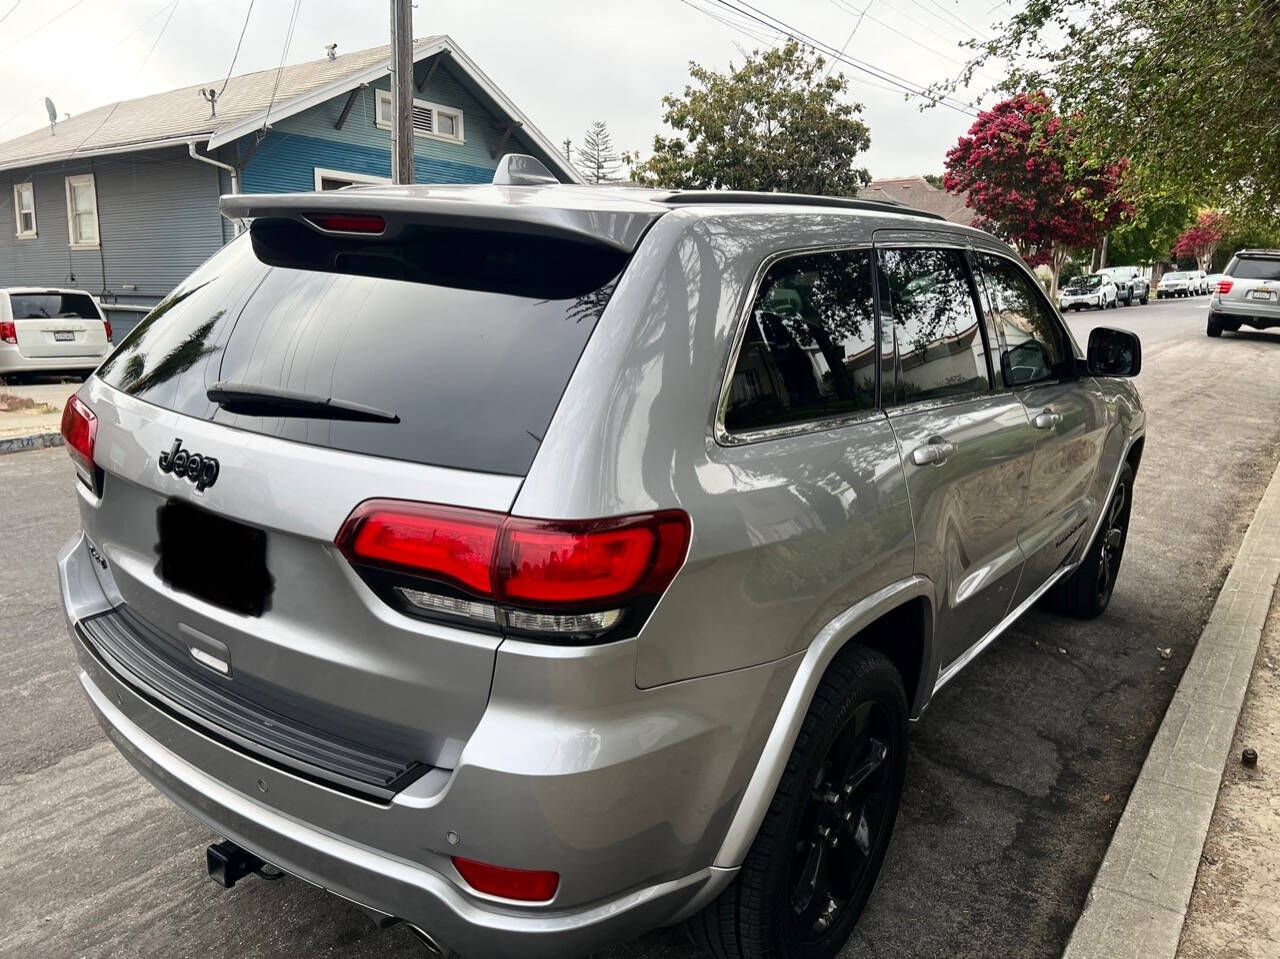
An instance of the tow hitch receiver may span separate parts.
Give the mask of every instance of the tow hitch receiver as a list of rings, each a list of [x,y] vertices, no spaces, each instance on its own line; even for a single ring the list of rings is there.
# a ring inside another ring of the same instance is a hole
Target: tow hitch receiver
[[[231,889],[240,880],[263,869],[264,861],[228,840],[207,847],[206,854],[208,873],[210,878],[225,888]]]

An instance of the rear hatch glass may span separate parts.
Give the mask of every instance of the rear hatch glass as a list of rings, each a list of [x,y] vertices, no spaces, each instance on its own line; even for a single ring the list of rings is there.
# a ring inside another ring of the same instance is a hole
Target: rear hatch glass
[[[527,473],[565,387],[627,260],[623,252],[555,238],[467,230],[425,229],[394,249],[342,245],[312,249],[317,239],[298,224],[255,221],[253,235],[237,239],[198,270],[138,325],[98,372],[108,384],[155,405],[239,429],[323,447],[438,466],[519,476]],[[302,395],[386,413],[382,417],[345,419],[314,413],[282,416],[210,400],[209,390],[227,384],[268,394]]]
[[[14,320],[53,318],[71,318],[102,319],[93,299],[89,295],[81,293],[36,292],[34,293],[10,293],[10,302]]]
[[[1227,275],[1240,279],[1265,280],[1275,281],[1280,280],[1280,257],[1252,257],[1242,256],[1233,260],[1226,270]]]

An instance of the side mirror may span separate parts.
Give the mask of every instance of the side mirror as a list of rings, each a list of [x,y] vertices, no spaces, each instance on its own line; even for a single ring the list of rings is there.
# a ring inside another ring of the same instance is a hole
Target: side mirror
[[[1131,377],[1138,375],[1141,369],[1141,346],[1139,338],[1130,332],[1098,326],[1090,332],[1087,354],[1087,365],[1089,374],[1098,376]]]
[[[1049,356],[1044,346],[1034,339],[1029,339],[1012,347],[1001,354],[1001,369],[1006,386],[1013,387],[1027,384],[1052,376],[1052,371]]]

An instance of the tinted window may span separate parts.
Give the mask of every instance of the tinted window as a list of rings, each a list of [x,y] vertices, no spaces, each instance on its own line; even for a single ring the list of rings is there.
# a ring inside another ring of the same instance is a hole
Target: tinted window
[[[897,358],[896,389],[882,389],[882,401],[885,406],[930,399],[963,396],[989,390],[986,350],[961,251],[912,248],[879,252],[881,310],[892,319]]]
[[[1054,313],[1038,290],[1034,281],[1016,264],[1005,258],[979,253],[976,257],[992,312],[991,325],[1001,331],[1006,350],[1001,364],[1007,385],[1013,386],[1064,374],[1072,357],[1067,339]]]
[[[480,245],[465,239],[433,258],[434,265],[457,262],[458,287],[361,275],[354,255],[345,259],[341,273],[263,265],[246,237],[222,250],[145,319],[103,366],[99,374],[110,384],[150,402],[241,429],[335,449],[456,468],[519,475],[528,470],[572,372],[612,290],[615,276],[626,259],[612,255],[603,264],[591,248],[538,238],[536,255],[490,263],[491,284],[504,292],[485,289],[485,263],[461,260]],[[334,398],[395,413],[401,422],[356,422],[229,413],[208,401],[205,390],[221,380]],[[553,283],[522,275],[526,262],[556,273]],[[380,271],[393,249],[372,258]],[[520,251],[500,243],[505,256]]]
[[[1242,279],[1267,280],[1280,280],[1280,257],[1235,257],[1226,269],[1226,275]]]
[[[773,265],[765,275],[753,306],[730,385],[724,425],[731,431],[746,431],[845,414],[874,407],[876,357],[870,253],[848,251],[787,258]]]
[[[102,319],[91,296],[79,293],[31,293],[29,294],[10,294],[10,300],[14,319],[50,318],[57,317]]]

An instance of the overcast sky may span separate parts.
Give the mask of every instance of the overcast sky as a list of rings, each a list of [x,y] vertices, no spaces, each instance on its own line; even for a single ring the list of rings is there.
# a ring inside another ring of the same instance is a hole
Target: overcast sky
[[[690,59],[721,70],[766,39],[758,24],[739,22],[757,37],[700,12],[706,8],[732,19],[714,0],[646,0],[627,2],[417,0],[415,35],[448,33],[553,141],[578,140],[589,120],[607,120],[617,147],[648,153],[655,133],[661,131],[662,95],[684,89]],[[44,96],[51,96],[60,112],[75,114],[111,101],[222,78],[229,68],[249,0],[157,0],[16,0],[0,1],[0,142],[45,123]],[[848,55],[918,85],[941,79],[956,70],[965,53],[956,47],[967,25],[983,32],[1007,9],[1008,0],[747,0],[751,5],[838,49],[846,43],[862,9],[867,11],[846,49]],[[973,118],[944,107],[921,112],[917,101],[905,102],[902,92],[851,67],[837,65],[850,79],[850,97],[864,104],[873,144],[863,160],[875,178],[941,172],[945,153]],[[387,0],[302,0],[287,62],[299,62],[323,56],[325,44],[337,41],[341,53],[386,43],[389,17]],[[292,9],[291,0],[255,0],[236,74],[278,65]]]

